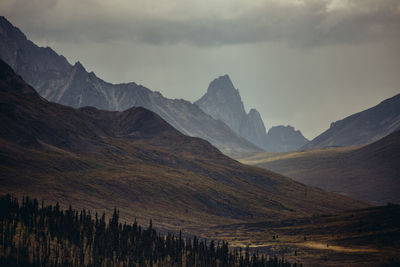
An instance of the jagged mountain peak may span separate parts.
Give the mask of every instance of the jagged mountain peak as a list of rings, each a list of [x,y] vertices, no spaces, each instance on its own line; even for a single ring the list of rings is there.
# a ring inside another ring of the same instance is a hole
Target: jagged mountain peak
[[[206,93],[197,101],[194,103],[197,105],[206,113],[210,115],[215,119],[220,120],[224,122],[233,130],[240,135],[240,130],[242,122],[247,117],[242,100],[238,91],[234,86],[231,80],[228,75],[224,75],[215,79],[210,83]]]
[[[256,109],[251,109],[248,114],[246,112],[238,89],[235,88],[229,76],[227,75],[223,75],[213,80],[210,84],[205,95],[195,102],[202,110],[214,118],[224,122],[239,135],[260,147],[263,147],[264,141],[266,134],[264,123],[259,113]]]
[[[250,116],[254,116],[261,117],[261,116],[257,109],[254,108],[250,109],[250,110],[248,114]]]
[[[91,73],[87,72],[86,68],[80,63],[82,62],[77,61],[72,67],[72,72],[74,73],[80,77],[86,79],[89,77],[90,78],[97,78],[97,76],[92,71]]]
[[[247,119],[252,122],[253,126],[253,127],[257,128],[260,135],[259,138],[261,138],[261,136],[264,136],[266,132],[265,126],[264,124],[261,116],[257,109],[251,108],[247,115]]]
[[[297,131],[296,131],[294,127],[289,125],[277,125],[279,126],[275,126],[271,127],[269,131],[277,131],[287,129],[285,130],[290,130],[294,132],[299,132]]]
[[[200,99],[196,102],[202,103],[200,102],[214,102],[214,104],[219,104],[223,102],[226,102],[232,105],[230,109],[234,108],[233,104],[239,108],[241,113],[245,113],[244,106],[238,89],[235,88],[229,76],[226,74],[219,77],[210,82],[209,87],[208,85],[207,93]]]
[[[300,135],[304,138],[300,130],[296,130],[293,126],[289,125],[277,125],[279,126],[274,126],[269,129],[268,134],[281,134],[283,133],[287,135]]]
[[[84,66],[82,65],[80,61],[79,61],[75,62],[75,63],[73,67],[77,68],[81,68],[85,70]]]
[[[227,92],[231,91],[232,92],[238,92],[237,88],[236,90],[235,88],[229,76],[230,75],[224,74],[226,75],[220,76],[212,81],[209,86],[207,92],[211,94],[223,90],[221,91]]]
[[[93,74],[87,72],[84,66],[78,61],[72,66],[72,70],[75,74],[85,78],[86,79],[88,77],[96,77],[96,76],[93,72]]]

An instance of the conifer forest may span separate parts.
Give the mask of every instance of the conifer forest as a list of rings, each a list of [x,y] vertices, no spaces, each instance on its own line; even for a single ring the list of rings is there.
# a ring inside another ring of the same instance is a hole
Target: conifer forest
[[[70,208],[63,211],[58,204],[45,206],[43,201],[40,205],[38,200],[23,196],[21,204],[16,198],[7,195],[0,198],[0,266],[186,266],[197,266],[201,267],[216,266],[226,267],[231,266],[246,267],[283,266],[288,267],[293,266],[282,258],[272,257],[266,257],[257,253],[251,253],[249,249],[229,248],[228,243],[223,241],[218,242],[199,239],[197,237],[183,238],[181,232],[176,236],[172,234],[162,235],[154,229],[151,220],[147,228],[141,227],[136,221],[130,225],[119,222],[119,213],[116,208],[111,218],[107,222],[105,214],[92,216],[90,211],[83,210],[79,212]]]

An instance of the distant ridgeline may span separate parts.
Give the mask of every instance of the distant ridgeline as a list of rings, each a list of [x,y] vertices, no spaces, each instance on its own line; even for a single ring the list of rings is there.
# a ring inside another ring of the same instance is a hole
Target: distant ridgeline
[[[268,258],[257,253],[251,255],[248,248],[242,253],[241,249],[228,249],[228,243],[200,240],[196,237],[183,239],[180,232],[179,237],[169,234],[167,236],[159,234],[153,229],[151,221],[148,228],[144,229],[135,222],[131,225],[119,223],[119,213],[116,209],[107,225],[104,212],[100,218],[96,214],[94,219],[88,211],[83,210],[79,213],[71,208],[64,211],[58,206],[39,206],[38,200],[24,197],[20,206],[17,199],[9,195],[0,197],[0,266],[183,266],[197,266],[201,267],[232,266],[238,267],[253,266],[257,267],[276,266],[296,266],[277,258]]]

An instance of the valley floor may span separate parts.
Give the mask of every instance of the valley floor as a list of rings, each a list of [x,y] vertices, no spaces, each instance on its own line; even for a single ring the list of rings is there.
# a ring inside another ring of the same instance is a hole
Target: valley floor
[[[302,263],[308,266],[399,266],[400,262],[400,225],[400,205],[390,205],[383,207],[375,207],[366,209],[349,211],[338,214],[315,216],[306,218],[272,222],[265,222],[219,226],[211,229],[202,229],[204,235],[211,235],[210,238],[227,240],[231,246],[245,248],[249,246],[251,250],[268,255],[280,255],[292,263]]]

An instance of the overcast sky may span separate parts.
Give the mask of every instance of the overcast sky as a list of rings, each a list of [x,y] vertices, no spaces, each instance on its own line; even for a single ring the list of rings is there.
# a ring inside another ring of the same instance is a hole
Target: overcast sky
[[[255,108],[259,110],[267,129],[274,125],[289,124],[302,131],[305,136],[311,139],[329,127],[330,123],[372,106],[400,92],[400,0],[162,0],[1,0],[0,13],[23,31],[29,39],[42,46],[49,46],[73,63],[79,60],[86,68],[105,80],[115,83],[133,81],[160,92],[167,97],[195,101],[205,93],[210,81],[221,75],[228,74],[240,92],[246,109]]]

